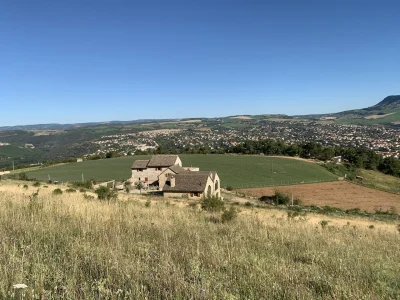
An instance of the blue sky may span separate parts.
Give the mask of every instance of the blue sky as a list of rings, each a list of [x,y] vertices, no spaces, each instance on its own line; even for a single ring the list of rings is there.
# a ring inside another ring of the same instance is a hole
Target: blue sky
[[[10,0],[0,2],[0,126],[22,124],[49,123],[65,123],[153,118],[213,117],[227,115],[280,113],[291,114],[325,113],[370,106],[382,100],[385,96],[400,93],[400,1],[323,1],[234,1],[207,1],[29,1]]]

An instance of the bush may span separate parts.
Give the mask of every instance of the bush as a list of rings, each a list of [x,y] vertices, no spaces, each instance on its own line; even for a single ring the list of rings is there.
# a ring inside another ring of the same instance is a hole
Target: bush
[[[18,174],[18,179],[21,180],[28,180],[28,178],[25,172],[22,172]]]
[[[35,187],[39,187],[41,185],[40,182],[36,181],[33,185]]]
[[[69,188],[65,191],[68,193],[75,193],[76,191],[76,190],[72,188]]]
[[[60,188],[56,188],[58,189],[53,190],[52,194],[55,195],[59,195],[63,194],[63,192]]]
[[[290,199],[289,195],[285,194],[282,192],[277,190],[276,192],[275,190],[274,201],[276,205],[288,205],[290,201]]]
[[[231,186],[227,186],[226,189],[228,191],[232,191],[233,189],[233,187]]]
[[[218,212],[223,210],[224,208],[224,202],[220,199],[216,197],[207,197],[209,198],[204,198],[201,203],[201,208],[206,211]]]
[[[73,186],[77,188],[81,188],[92,189],[93,187],[94,181],[92,180],[87,180],[83,181],[76,181],[72,183]]]
[[[93,196],[89,195],[88,196],[85,192],[83,195],[83,197],[88,200],[92,200],[95,198]]]
[[[23,187],[24,189],[28,189],[28,185],[25,184]]]
[[[247,201],[244,205],[248,207],[252,207],[253,205],[251,202]]]
[[[238,213],[236,209],[232,206],[230,206],[229,210],[224,210],[223,214],[222,212],[221,220],[223,223],[231,221],[237,217]]]
[[[147,200],[145,204],[145,207],[150,207],[151,205],[151,201],[149,200]]]
[[[328,224],[329,221],[323,220],[318,223],[320,224],[322,228],[325,228]]]
[[[111,201],[109,200],[114,200],[117,198],[117,194],[112,190],[109,187],[101,186],[99,188],[95,190],[95,192],[97,195],[99,200],[106,200]]]
[[[294,198],[293,204],[296,205],[300,205],[298,206],[303,205],[302,201],[300,199],[296,198],[295,200]]]

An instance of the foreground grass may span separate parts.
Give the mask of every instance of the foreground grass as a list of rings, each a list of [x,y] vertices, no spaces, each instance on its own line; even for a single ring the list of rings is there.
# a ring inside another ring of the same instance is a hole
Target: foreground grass
[[[348,227],[313,226],[303,221],[296,221],[283,218],[271,218],[262,222],[258,217],[242,214],[230,223],[215,223],[215,216],[189,207],[178,207],[167,202],[153,201],[151,205],[134,199],[107,204],[96,200],[86,200],[79,194],[53,196],[43,188],[39,192],[39,199],[29,198],[32,187],[23,195],[17,186],[14,191],[0,193],[0,298],[10,298],[22,296],[13,290],[13,284],[24,283],[29,286],[24,292],[27,297],[38,297],[96,299],[144,299],[307,299],[398,299],[400,295],[399,271],[400,255],[399,234],[375,230]]]

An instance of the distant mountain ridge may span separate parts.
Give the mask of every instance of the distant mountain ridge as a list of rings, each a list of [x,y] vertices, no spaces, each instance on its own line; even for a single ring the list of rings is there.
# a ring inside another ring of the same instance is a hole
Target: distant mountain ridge
[[[170,119],[138,119],[140,120],[124,121],[116,121],[94,122],[81,123],[61,124],[56,123],[42,124],[25,125],[5,126],[0,126],[0,131],[20,130],[31,131],[56,130],[67,130],[79,127],[84,127],[102,125],[106,124],[113,125],[124,125],[129,124],[140,123],[157,122],[170,121]]]

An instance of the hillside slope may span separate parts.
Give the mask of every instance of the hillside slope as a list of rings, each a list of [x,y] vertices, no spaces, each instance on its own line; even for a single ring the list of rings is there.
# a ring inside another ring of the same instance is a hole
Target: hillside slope
[[[400,95],[393,95],[385,98],[374,106],[369,107],[361,109],[340,112],[338,113],[317,116],[321,119],[331,118],[335,119],[335,122],[345,124],[358,124],[362,125],[385,124],[400,124]]]

